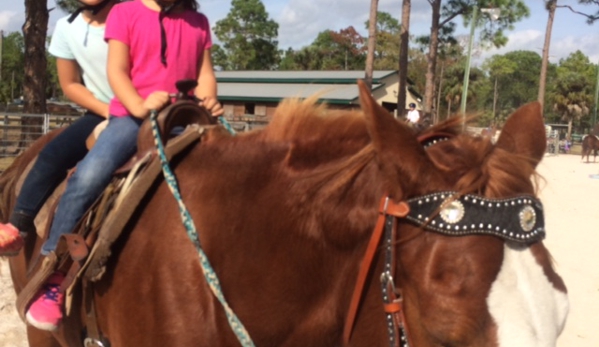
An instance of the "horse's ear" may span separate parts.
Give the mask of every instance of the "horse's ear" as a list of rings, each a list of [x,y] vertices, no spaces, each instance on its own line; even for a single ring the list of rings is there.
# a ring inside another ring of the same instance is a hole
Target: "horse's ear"
[[[497,142],[497,147],[513,153],[524,155],[531,159],[534,166],[538,164],[544,155],[546,148],[546,140],[545,129],[540,102],[532,102],[519,108],[510,116],[501,130],[501,134]]]
[[[413,130],[405,124],[396,120],[386,109],[376,103],[364,82],[358,80],[361,107],[364,113],[369,134],[375,148],[381,170],[391,186],[387,187],[389,194],[396,198],[403,194],[407,187],[415,187],[419,180],[419,175],[432,169],[433,165],[426,155]],[[398,188],[399,184],[403,184],[402,191],[392,191]]]

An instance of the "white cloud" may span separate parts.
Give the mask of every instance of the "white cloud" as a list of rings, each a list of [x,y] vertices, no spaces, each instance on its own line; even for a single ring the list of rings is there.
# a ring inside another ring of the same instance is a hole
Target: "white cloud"
[[[508,42],[505,46],[498,49],[494,48],[484,52],[478,60],[482,61],[487,58],[497,54],[501,55],[511,51],[526,50],[530,50],[542,54],[542,50],[544,41],[544,33],[537,30],[525,30],[514,32],[508,35]]]
[[[11,11],[0,11],[0,30],[4,30],[6,32],[11,32],[19,29],[19,25],[23,20],[23,15],[18,15],[17,12]]]
[[[290,0],[274,18],[279,24],[279,47],[285,49],[290,46],[296,49],[310,44],[320,32],[328,29],[337,31],[352,26],[364,36],[367,32],[365,24],[369,17],[370,7],[370,1],[358,0]],[[412,23],[418,24],[422,20],[430,20],[430,4],[418,0],[412,7]],[[396,0],[380,0],[378,11],[389,13],[399,21],[401,20],[401,3]]]
[[[556,41],[552,41],[550,48],[550,59],[552,62],[556,62],[560,59],[565,58],[576,51],[579,50],[589,57],[590,61],[595,64],[599,61],[599,41],[597,35],[590,32],[580,36],[569,36],[563,37]]]
[[[549,60],[553,63],[558,63],[560,59],[566,58],[575,51],[580,50],[587,55],[592,63],[596,63],[599,59],[599,41],[596,33],[589,32],[579,36],[564,36],[556,38],[553,34],[549,52]],[[545,38],[545,33],[538,30],[524,30],[514,32],[507,36],[509,40],[506,46],[499,49],[494,49],[484,52],[480,57],[476,59],[476,64],[481,63],[486,59],[496,54],[504,54],[508,52],[520,50],[535,51],[541,56]]]

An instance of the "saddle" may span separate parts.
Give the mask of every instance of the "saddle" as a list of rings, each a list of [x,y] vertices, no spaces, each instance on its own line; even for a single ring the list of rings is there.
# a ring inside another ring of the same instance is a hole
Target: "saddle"
[[[17,309],[22,320],[25,320],[25,314],[31,300],[52,273],[58,269],[66,273],[66,278],[61,288],[65,294],[65,317],[71,314],[74,298],[82,298],[86,329],[89,336],[98,342],[99,336],[93,306],[92,283],[102,278],[106,264],[111,254],[111,246],[119,237],[130,218],[149,189],[159,176],[162,169],[155,147],[150,119],[142,124],[138,135],[137,152],[127,163],[116,171],[110,184],[82,218],[71,234],[63,235],[54,253],[33,262],[33,267],[29,269],[30,279],[17,298]],[[165,146],[165,153],[169,161],[186,149],[198,143],[207,130],[215,127],[215,119],[203,108],[191,101],[177,101],[160,112],[157,118],[160,139]],[[36,217],[35,222],[38,233],[44,240],[48,232],[58,201],[66,186],[66,178],[55,190]],[[82,342],[81,332],[77,331],[69,340]],[[177,130],[181,134],[174,136],[172,130]],[[18,192],[23,182],[19,182],[16,187]],[[27,170],[33,165],[34,159]]]

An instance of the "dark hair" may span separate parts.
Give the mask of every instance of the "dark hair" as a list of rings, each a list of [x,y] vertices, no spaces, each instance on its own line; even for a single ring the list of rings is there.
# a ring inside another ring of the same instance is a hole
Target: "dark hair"
[[[416,106],[416,104],[414,103],[410,103],[409,106],[411,108],[415,108]]]
[[[189,10],[197,11],[199,7],[196,0],[177,0],[173,5],[175,6],[181,4],[181,5],[184,9]],[[155,0],[155,1],[162,9],[164,6],[160,0]]]
[[[190,10],[197,11],[199,7],[196,0],[182,0],[182,5],[185,9]]]

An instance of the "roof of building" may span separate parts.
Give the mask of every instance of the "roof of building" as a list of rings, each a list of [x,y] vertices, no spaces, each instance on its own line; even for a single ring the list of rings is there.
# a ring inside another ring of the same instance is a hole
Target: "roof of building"
[[[321,94],[320,99],[331,104],[352,104],[358,101],[359,95],[359,91],[356,84],[319,84],[283,83],[221,83],[219,80],[218,91],[220,101],[243,101],[266,102],[278,102],[285,98],[306,98],[316,94]],[[382,86],[380,85],[373,85],[373,90]]]
[[[215,71],[217,82],[238,83],[243,83],[247,82],[258,83],[284,83],[288,84],[301,83],[324,84],[355,84],[357,80],[365,78],[365,72],[361,70],[353,71]],[[395,70],[378,70],[373,72],[373,84],[381,84],[380,80],[397,73]]]
[[[226,101],[279,102],[285,98],[305,98],[317,94],[321,94],[321,100],[331,104],[354,104],[358,102],[359,96],[359,91],[356,85],[357,80],[365,78],[365,73],[362,69],[354,71],[215,71],[218,84],[219,100]],[[394,70],[378,70],[373,72],[373,91],[384,86],[384,79],[398,73]]]

